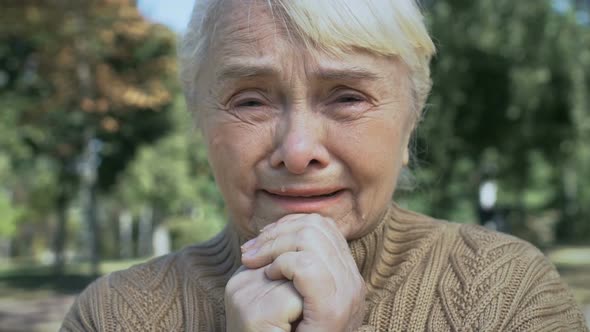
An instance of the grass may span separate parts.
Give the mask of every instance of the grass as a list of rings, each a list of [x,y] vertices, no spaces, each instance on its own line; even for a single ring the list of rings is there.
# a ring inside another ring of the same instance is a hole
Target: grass
[[[557,266],[563,267],[567,267],[569,266],[579,268],[590,268],[590,247],[559,247],[549,251],[547,255],[552,262]]]
[[[569,286],[577,302],[584,307],[590,307],[590,247],[561,247],[548,251],[547,255],[551,261],[555,264],[563,279]]]

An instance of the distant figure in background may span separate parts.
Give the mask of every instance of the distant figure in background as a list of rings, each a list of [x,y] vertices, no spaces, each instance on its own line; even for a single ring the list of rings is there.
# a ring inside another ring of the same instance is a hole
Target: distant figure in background
[[[409,163],[409,140],[418,122],[431,86],[429,64],[435,50],[414,0],[333,0],[311,1],[259,0],[199,0],[184,40],[181,58],[183,82],[189,110],[193,113],[208,145],[209,161],[231,217],[227,229],[211,240],[104,277],[93,283],[81,294],[63,322],[62,331],[585,331],[585,320],[555,269],[537,249],[521,240],[476,226],[454,224],[404,210],[391,201],[401,169]]]

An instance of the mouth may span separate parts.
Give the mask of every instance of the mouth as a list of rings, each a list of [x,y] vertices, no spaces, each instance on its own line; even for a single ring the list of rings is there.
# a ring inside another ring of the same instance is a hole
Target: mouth
[[[295,190],[282,189],[280,190],[262,190],[269,195],[287,199],[290,198],[298,199],[305,198],[325,198],[334,197],[344,190],[342,189],[335,189],[333,190],[329,189]]]
[[[346,190],[341,188],[329,189],[322,189],[300,190],[285,189],[281,190],[262,190],[263,196],[265,196],[274,204],[280,207],[287,212],[294,213],[307,213],[324,211],[332,206],[336,205],[341,199],[343,197]]]

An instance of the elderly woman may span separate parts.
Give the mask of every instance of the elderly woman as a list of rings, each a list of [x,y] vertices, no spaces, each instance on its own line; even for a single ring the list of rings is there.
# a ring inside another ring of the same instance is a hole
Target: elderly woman
[[[523,241],[474,226],[460,225],[438,220],[401,209],[391,201],[400,172],[409,159],[408,144],[430,89],[429,62],[435,50],[414,0],[198,0],[182,50],[182,71],[187,103],[206,139],[210,163],[231,219],[225,231],[209,241],[99,279],[81,294],[63,322],[63,331],[516,331],[587,331],[583,318],[555,269],[538,250]]]

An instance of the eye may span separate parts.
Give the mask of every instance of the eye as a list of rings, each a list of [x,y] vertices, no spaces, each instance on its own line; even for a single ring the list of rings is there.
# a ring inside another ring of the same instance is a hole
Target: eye
[[[256,88],[244,89],[234,94],[224,105],[227,112],[229,114],[244,122],[250,123],[250,124],[267,121],[273,119],[277,114],[278,109],[275,103],[273,103],[273,96],[271,92]]]
[[[264,96],[263,92],[256,90],[247,90],[234,95],[230,100],[228,104],[231,109],[238,110],[253,110],[265,108],[269,106],[270,102]]]
[[[325,110],[334,117],[342,119],[351,119],[360,116],[370,109],[373,105],[371,98],[363,93],[354,89],[343,87],[334,89],[325,102]]]
[[[329,94],[328,103],[336,104],[342,106],[353,105],[365,102],[369,100],[364,94],[354,89],[349,88],[340,86],[334,89],[330,95]]]
[[[336,107],[340,109],[361,108],[367,106],[369,103],[369,98],[361,93],[351,89],[338,89],[328,98],[328,105],[332,105],[332,107]]]
[[[249,108],[260,107],[264,105],[261,101],[257,100],[246,100],[244,101],[240,101],[236,103],[235,103],[234,107],[240,107]]]
[[[360,96],[348,94],[346,95],[339,96],[336,98],[336,102],[339,103],[350,104],[354,103],[363,102],[364,100],[365,99]]]

